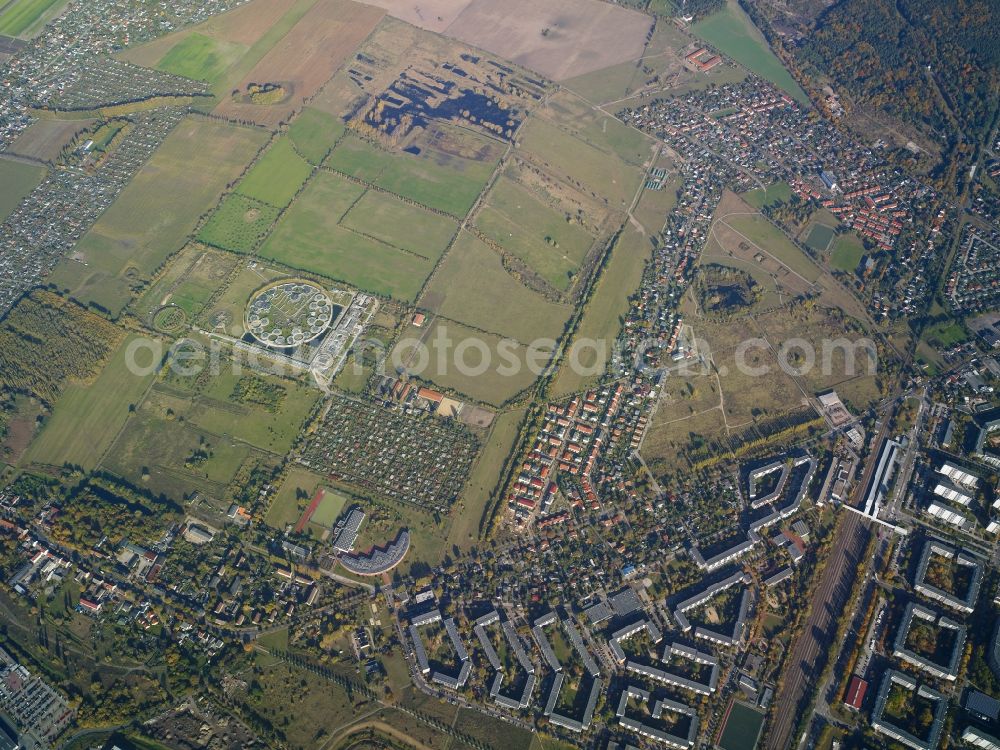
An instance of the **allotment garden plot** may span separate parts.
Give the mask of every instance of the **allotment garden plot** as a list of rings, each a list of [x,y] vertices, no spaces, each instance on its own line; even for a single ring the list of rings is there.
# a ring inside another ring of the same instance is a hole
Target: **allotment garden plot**
[[[433,417],[413,417],[393,409],[347,398],[332,398],[320,423],[310,435],[299,460],[313,471],[333,477],[365,492],[430,509],[447,509],[460,493],[478,449],[478,441],[465,428]]]

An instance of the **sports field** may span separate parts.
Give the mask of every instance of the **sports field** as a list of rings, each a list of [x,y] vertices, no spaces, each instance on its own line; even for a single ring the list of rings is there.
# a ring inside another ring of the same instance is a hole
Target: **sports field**
[[[313,514],[310,520],[315,525],[328,528],[332,527],[347,505],[351,501],[348,496],[335,490],[322,488],[323,497]]]
[[[17,37],[23,34],[39,21],[50,11],[62,4],[65,0],[16,0],[7,6],[5,10],[0,14],[0,34],[13,37]]]
[[[260,255],[291,267],[309,271],[350,284],[374,293],[409,301],[414,298],[433,267],[433,261],[342,226],[340,221],[365,192],[365,188],[330,172],[321,171],[309,183],[301,195],[284,214],[272,234],[260,249]],[[400,237],[406,225],[398,224],[392,228],[386,227],[378,230]],[[402,243],[421,242],[421,234],[411,234],[409,238],[397,239]],[[434,248],[429,239],[422,249],[439,254],[444,247]],[[441,239],[440,226],[428,222],[432,236],[436,231]],[[409,208],[400,203],[398,207],[399,212]]]
[[[730,711],[724,728],[718,744],[722,750],[754,750],[758,742],[765,716],[760,711],[741,702],[734,702]]]
[[[100,374],[91,384],[69,384],[53,408],[53,412],[25,454],[24,462],[60,466],[66,463],[79,466],[88,471],[94,469],[105,451],[128,419],[130,407],[138,403],[155,376],[155,370],[147,372],[129,370],[128,347],[140,337],[136,334],[126,338]],[[144,366],[150,363],[148,352],[136,352],[133,362]]]
[[[529,343],[540,337],[558,338],[571,312],[570,306],[551,302],[524,286],[504,269],[499,255],[477,238],[464,231],[437,271],[421,300],[421,305],[446,317],[476,328]]]
[[[725,8],[712,14],[691,26],[692,32],[755,73],[770,81],[804,105],[808,105],[808,98],[772,51],[761,33],[735,0],[727,0]]]
[[[4,158],[0,158],[0,222],[4,221],[21,202],[43,179],[46,171],[44,167]]]
[[[314,493],[324,478],[296,464],[292,464],[278,490],[274,495],[268,508],[264,521],[273,528],[283,530],[287,525],[296,523],[302,511],[309,503]]]
[[[242,195],[271,205],[280,209],[288,205],[305,183],[312,173],[312,166],[298,154],[289,137],[279,137],[268,149],[239,184],[236,191]]]
[[[440,210],[457,217],[464,217],[467,213],[492,173],[496,161],[478,161],[451,155],[417,155],[400,152],[390,152],[367,142],[352,134],[346,134],[324,164],[330,168],[371,183],[388,191],[410,199],[427,207]]]
[[[68,289],[73,297],[84,302],[95,302],[116,315],[131,297],[130,285],[135,281],[148,279],[167,258],[182,247],[202,214],[240,173],[266,140],[266,134],[247,128],[236,127],[199,117],[188,117],[176,127],[112,205],[78,244],[74,255],[84,263],[65,261],[57,267],[52,279],[57,285]]]
[[[568,289],[595,239],[575,220],[551,208],[525,187],[503,176],[491,190],[484,206],[475,219],[475,224],[483,233],[522,260],[555,288],[561,290]]]
[[[808,247],[817,252],[823,253],[828,249],[835,234],[835,229],[825,224],[815,223],[810,229],[807,237],[805,243]]]

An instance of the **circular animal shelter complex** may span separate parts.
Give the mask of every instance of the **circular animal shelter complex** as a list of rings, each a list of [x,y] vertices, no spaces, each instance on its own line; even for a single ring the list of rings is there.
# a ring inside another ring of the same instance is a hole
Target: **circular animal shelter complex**
[[[245,317],[245,327],[255,340],[268,347],[279,348],[295,347],[309,342],[325,333],[332,323],[336,307],[327,292],[314,282],[297,279],[285,280],[268,285],[254,294],[248,302]]]

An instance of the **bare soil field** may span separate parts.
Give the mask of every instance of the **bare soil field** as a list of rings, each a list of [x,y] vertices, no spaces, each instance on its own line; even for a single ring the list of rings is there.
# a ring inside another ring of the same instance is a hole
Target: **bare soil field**
[[[281,85],[288,93],[281,101],[269,105],[248,103],[230,98],[218,105],[213,113],[230,118],[250,121],[273,128],[284,121],[308,99],[312,97],[375,28],[385,13],[381,9],[344,0],[319,0],[294,26],[247,74],[236,88],[245,92],[251,83],[272,83]]]
[[[652,17],[598,0],[551,0],[543,4],[532,0],[510,0],[502,4],[489,0],[473,0],[443,33],[479,48],[487,50],[558,81],[638,58],[642,55],[647,35],[653,24]]]
[[[51,163],[59,156],[62,149],[78,133],[92,126],[97,121],[92,119],[58,120],[39,119],[26,129],[9,148],[8,152],[15,155]]]
[[[443,33],[469,5],[472,0],[424,0],[418,4],[408,0],[366,0],[367,4],[383,8],[389,15],[420,28],[437,33]]]

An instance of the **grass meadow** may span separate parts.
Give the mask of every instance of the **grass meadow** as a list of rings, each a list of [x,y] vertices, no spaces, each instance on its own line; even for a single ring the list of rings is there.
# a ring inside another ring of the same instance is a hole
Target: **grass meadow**
[[[853,272],[858,266],[865,252],[864,244],[859,237],[852,233],[843,233],[836,237],[833,243],[829,261],[832,268],[849,273]]]
[[[0,222],[4,221],[22,201],[44,178],[46,171],[44,167],[6,159],[0,159]]]
[[[266,133],[191,116],[181,122],[171,133],[111,206],[77,245],[76,253],[87,265],[65,260],[56,270],[51,280],[83,303],[94,302],[116,315],[131,298],[130,279],[149,279],[171,254],[181,249],[206,209],[243,170],[266,141]]]
[[[562,364],[552,383],[552,396],[559,397],[577,392],[594,384],[603,373],[587,374],[570,366],[570,357],[586,369],[598,369],[599,353],[588,347],[582,346],[574,351],[577,341],[589,340],[607,342],[606,357],[610,357],[611,345],[619,334],[624,316],[629,306],[628,295],[623,291],[637,289],[640,285],[646,261],[651,257],[652,251],[648,238],[627,224],[612,250],[606,265],[586,306],[572,342],[567,351],[567,359]]]
[[[280,136],[255,164],[236,189],[237,193],[278,208],[284,208],[290,203],[311,175],[313,167],[298,154],[290,138]]]
[[[548,301],[513,278],[503,267],[499,255],[473,235],[463,231],[435,275],[421,300],[422,305],[448,318],[476,328],[529,343],[540,337],[559,338],[571,311],[569,306]]]
[[[694,34],[731,57],[755,73],[770,81],[793,97],[802,105],[808,105],[808,98],[772,51],[761,33],[735,0],[727,0],[726,7],[692,25],[691,30]]]
[[[489,178],[495,165],[491,160],[482,162],[444,154],[428,155],[415,155],[407,153],[391,153],[371,144],[352,134],[346,134],[326,160],[325,165],[335,170],[368,182],[428,207],[459,217],[466,215]]]
[[[140,336],[132,335],[126,338],[93,383],[69,385],[54,406],[52,413],[24,456],[24,462],[51,465],[73,464],[89,471],[96,467],[101,458],[129,417],[131,407],[140,401],[155,376],[154,372],[140,376],[130,371],[126,355],[129,347]],[[145,364],[137,355],[136,363]]]
[[[275,230],[261,248],[260,255],[291,267],[309,271],[350,284],[374,293],[408,301],[414,299],[433,267],[432,261],[353,231],[340,224],[342,218],[363,195],[366,189],[331,172],[319,172],[277,224]],[[412,235],[419,242],[420,236]]]
[[[453,220],[401,201],[388,194],[369,190],[354,204],[342,219],[341,226],[394,247],[436,262],[442,255],[457,231],[457,224]]]
[[[312,165],[317,166],[324,161],[346,130],[344,123],[329,113],[310,107],[305,107],[290,125],[288,134],[298,154]]]
[[[197,80],[213,83],[220,79],[228,68],[236,62],[247,50],[247,46],[214,38],[198,33],[193,33],[183,39],[163,56],[155,66],[159,70]]]
[[[594,237],[577,223],[568,222],[566,216],[544,204],[522,185],[504,177],[499,180],[490,192],[483,208],[476,216],[475,222],[480,231],[526,263],[555,288],[563,291],[569,288],[575,275],[594,242]]]

